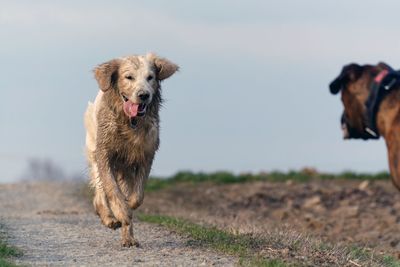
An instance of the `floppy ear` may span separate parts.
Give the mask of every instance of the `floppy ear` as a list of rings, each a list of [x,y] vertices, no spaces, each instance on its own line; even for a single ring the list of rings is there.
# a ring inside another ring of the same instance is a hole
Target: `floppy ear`
[[[380,62],[377,64],[377,68],[378,67],[381,69],[385,69],[391,71],[393,71],[393,68],[384,62]]]
[[[362,66],[361,66],[357,64],[353,63],[343,67],[342,71],[336,79],[330,83],[329,88],[330,86],[330,91],[332,94],[336,94],[342,89],[345,84],[351,81],[353,82],[357,80],[361,75],[363,70]]]
[[[170,77],[171,76],[179,69],[179,66],[164,58],[161,58],[153,54],[148,54],[148,56],[154,60],[154,64],[156,69],[157,77],[158,80],[163,80]]]
[[[118,78],[118,69],[120,64],[120,60],[116,59],[112,59],[114,60],[109,61],[98,66],[94,69],[95,77],[98,83],[99,87],[102,91],[106,91],[110,89],[115,86],[116,83]]]

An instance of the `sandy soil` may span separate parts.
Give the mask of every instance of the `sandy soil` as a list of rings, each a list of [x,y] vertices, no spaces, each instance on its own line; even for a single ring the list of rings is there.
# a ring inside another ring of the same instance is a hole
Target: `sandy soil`
[[[119,231],[110,230],[101,225],[98,218],[94,214],[88,202],[79,195],[78,184],[74,183],[48,183],[40,182],[0,185],[0,221],[9,236],[9,243],[21,249],[25,255],[18,259],[17,263],[29,266],[35,265],[40,266],[215,266],[232,266],[238,261],[236,259],[207,250],[189,246],[186,239],[167,230],[156,226],[139,222],[135,223],[134,233],[141,244],[141,248],[122,248],[119,243]]]
[[[166,214],[186,218],[197,222],[216,225],[239,233],[265,233],[272,229],[282,228],[316,236],[334,243],[356,244],[373,248],[378,251],[391,254],[397,257],[400,250],[400,193],[392,185],[390,181],[365,182],[336,180],[337,181],[315,181],[307,183],[297,183],[291,182],[281,183],[261,182],[215,186],[211,184],[185,185],[175,186],[162,191],[148,194],[143,208],[148,212]]]

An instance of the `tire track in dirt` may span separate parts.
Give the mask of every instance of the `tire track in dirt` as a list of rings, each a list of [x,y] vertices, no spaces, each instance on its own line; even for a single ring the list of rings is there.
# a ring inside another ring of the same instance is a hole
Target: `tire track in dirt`
[[[188,246],[187,239],[160,227],[135,221],[134,234],[141,244],[141,248],[121,248],[120,243],[120,232],[104,228],[88,203],[77,194],[80,184],[71,182],[37,182],[32,183],[4,184],[0,186],[0,223],[4,226],[9,237],[8,242],[21,249],[24,253],[22,257],[17,259],[16,264],[43,266],[233,266],[237,262],[235,258],[219,254],[207,249]]]

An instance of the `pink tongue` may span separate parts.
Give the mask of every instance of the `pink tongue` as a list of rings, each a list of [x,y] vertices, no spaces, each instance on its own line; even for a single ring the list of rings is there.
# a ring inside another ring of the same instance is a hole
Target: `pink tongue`
[[[138,111],[138,109],[139,105],[137,104],[132,103],[131,101],[126,101],[128,102],[124,102],[124,104],[123,108],[126,115],[130,117],[135,117],[137,115]]]

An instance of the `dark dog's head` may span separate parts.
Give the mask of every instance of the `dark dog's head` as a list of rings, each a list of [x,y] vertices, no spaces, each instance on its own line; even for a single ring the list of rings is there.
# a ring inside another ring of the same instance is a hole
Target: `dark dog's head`
[[[384,64],[379,64],[375,66],[371,65],[365,65],[361,66],[353,63],[343,67],[342,71],[339,75],[330,85],[330,93],[335,94],[341,92],[341,97],[344,107],[344,111],[342,115],[341,121],[344,139],[355,138],[367,139],[369,135],[365,132],[366,122],[366,102],[370,93],[370,87],[374,78],[380,71],[384,69]]]
[[[178,69],[177,65],[164,58],[160,58],[153,54],[149,54],[142,56],[130,56],[112,60],[102,64],[95,68],[95,77],[101,90],[105,92],[113,89],[118,96],[121,104],[126,115],[132,119],[138,116],[145,116],[147,107],[160,95],[160,82],[174,74]]]

